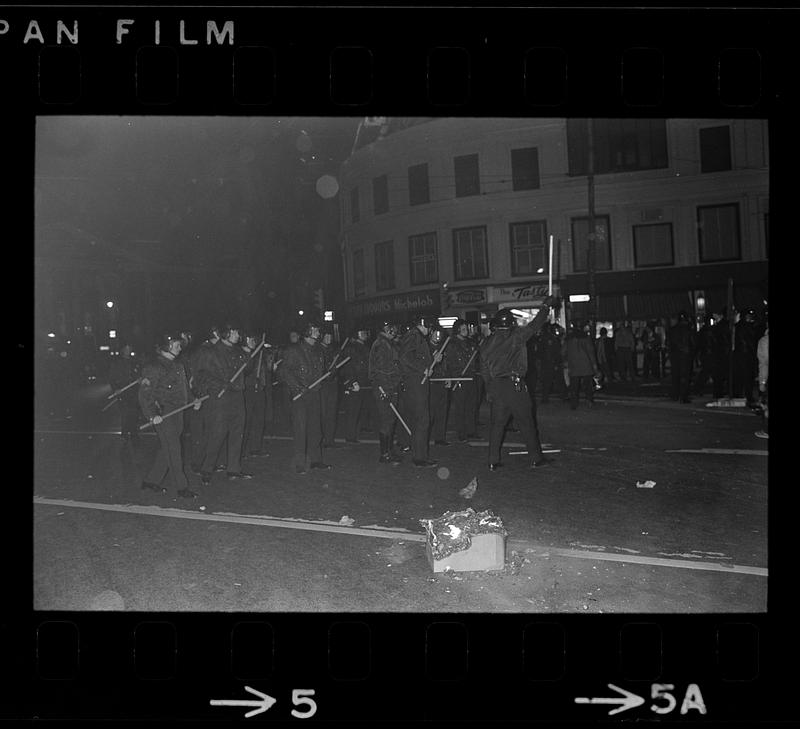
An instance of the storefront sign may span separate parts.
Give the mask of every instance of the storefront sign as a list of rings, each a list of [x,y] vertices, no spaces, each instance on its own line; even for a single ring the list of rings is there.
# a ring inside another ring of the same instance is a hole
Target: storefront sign
[[[352,302],[349,305],[350,316],[354,319],[382,316],[392,316],[400,314],[433,313],[438,313],[440,306],[439,289],[430,289],[423,291],[411,293],[377,297],[369,300]]]
[[[478,288],[474,289],[452,290],[452,302],[453,306],[472,306],[487,302],[487,293],[485,288]]]
[[[548,284],[528,283],[515,286],[497,286],[489,287],[489,302],[526,301],[542,298],[548,295]]]

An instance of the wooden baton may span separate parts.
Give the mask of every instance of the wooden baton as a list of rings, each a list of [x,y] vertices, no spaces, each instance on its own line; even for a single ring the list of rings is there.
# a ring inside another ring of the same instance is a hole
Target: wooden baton
[[[163,420],[177,413],[192,407],[199,401],[201,402],[209,398],[209,395],[205,395],[185,405],[175,409],[165,414],[160,416]],[[139,430],[142,430],[154,424],[151,422],[149,422],[139,427]]]

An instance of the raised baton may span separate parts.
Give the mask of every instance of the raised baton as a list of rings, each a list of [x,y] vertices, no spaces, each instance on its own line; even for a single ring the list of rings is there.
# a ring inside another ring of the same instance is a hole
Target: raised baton
[[[425,384],[432,372],[432,371],[437,363],[435,360],[427,370],[426,368],[421,384]],[[450,340],[452,335],[449,335],[446,339],[442,346],[434,355],[434,361],[436,358],[437,356],[442,354]]]
[[[230,379],[228,384],[232,384],[245,368],[249,363],[255,355],[265,345],[263,340],[254,351],[249,355],[248,360],[243,363],[242,365],[234,374]],[[218,393],[217,398],[221,398],[227,389],[227,385]]]

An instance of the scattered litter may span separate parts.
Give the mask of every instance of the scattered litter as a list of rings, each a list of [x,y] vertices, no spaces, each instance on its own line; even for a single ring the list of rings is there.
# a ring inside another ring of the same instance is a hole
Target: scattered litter
[[[201,511],[205,511],[206,509],[206,507],[204,506],[200,506],[199,509]]]
[[[112,547],[113,546],[118,547],[121,546],[117,543],[113,543]]]
[[[641,482],[637,480],[636,484],[637,488],[653,488],[656,484],[657,483],[651,480],[647,480],[643,482]]]
[[[234,586],[242,586],[241,583],[234,583]]]
[[[58,512],[57,515],[63,515],[66,513],[64,512]]]
[[[458,492],[460,496],[466,499],[471,499],[474,495],[476,491],[478,484],[477,476],[474,476],[470,482],[463,489]]]
[[[87,477],[87,478],[92,479],[93,477],[93,475],[89,474]]]
[[[344,515],[339,521],[339,525],[352,526],[355,522],[355,520],[350,517],[346,515]]]
[[[329,488],[329,485],[327,483],[323,483],[325,484],[322,484],[322,488]]]

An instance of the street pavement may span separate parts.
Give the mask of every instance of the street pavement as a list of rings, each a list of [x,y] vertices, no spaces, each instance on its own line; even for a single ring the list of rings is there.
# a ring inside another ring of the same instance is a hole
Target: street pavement
[[[279,427],[264,442],[270,456],[244,462],[254,480],[233,483],[217,472],[207,489],[186,469],[191,488],[200,494],[193,502],[140,490],[139,485],[157,449],[157,438],[143,434],[137,447],[121,440],[114,408],[101,415],[107,389],[91,384],[74,400],[69,412],[40,413],[34,424],[34,602],[36,609],[177,611],[580,612],[758,612],[767,609],[767,442],[753,437],[761,422],[744,408],[706,408],[707,397],[685,405],[666,398],[664,385],[613,385],[599,394],[592,409],[583,402],[575,412],[559,398],[538,406],[540,434],[553,464],[530,471],[516,432],[507,432],[503,470],[488,471],[486,441],[430,447],[439,469],[416,469],[407,461],[396,467],[378,464],[378,443],[343,444],[324,453],[333,470],[297,475],[291,469],[291,442]],[[434,573],[426,558],[422,520],[469,507],[499,515],[508,531],[506,568],[495,572]],[[472,500],[458,494],[474,476],[479,484]],[[363,432],[360,438],[374,441],[375,434]],[[486,432],[486,406],[480,415]]]

